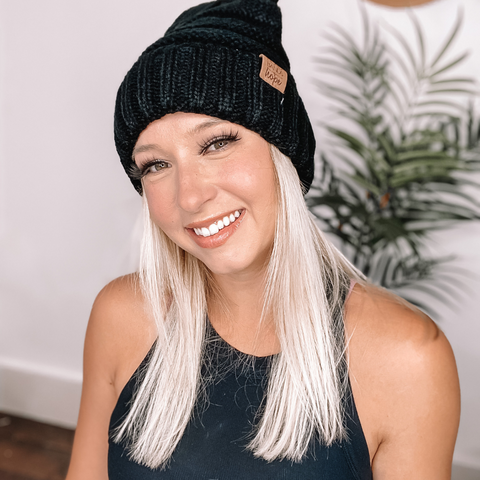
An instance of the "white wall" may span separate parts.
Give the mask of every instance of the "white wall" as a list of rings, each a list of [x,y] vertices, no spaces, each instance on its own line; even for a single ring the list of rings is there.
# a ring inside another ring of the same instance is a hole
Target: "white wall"
[[[81,375],[82,342],[91,304],[98,290],[111,279],[135,268],[139,228],[140,200],[121,169],[113,144],[112,122],[115,93],[125,73],[144,48],[160,36],[182,10],[198,2],[194,0],[81,1],[49,0],[0,0],[0,409],[66,425],[75,425]],[[357,1],[279,0],[284,14],[284,43],[300,90],[314,123],[326,119],[325,102],[315,90],[312,80],[316,74],[312,58],[324,40],[320,33],[332,22],[339,22],[354,35],[361,34]],[[480,399],[480,352],[477,346],[480,335],[478,280],[472,280],[472,294],[464,294],[455,310],[442,309],[441,323],[455,350],[461,378],[463,394],[463,417],[456,455],[457,461],[480,466],[480,417],[476,412]],[[473,51],[466,70],[480,79],[480,48],[477,43],[480,5],[476,0],[442,0],[415,9],[433,47],[451,26],[459,5],[463,5],[466,22],[456,48],[472,47]],[[478,245],[480,225],[471,225],[440,236],[439,249],[459,253],[462,263],[478,273],[480,264]],[[369,12],[408,33],[410,26],[407,15],[402,11],[370,5]],[[320,144],[326,137],[319,131]]]

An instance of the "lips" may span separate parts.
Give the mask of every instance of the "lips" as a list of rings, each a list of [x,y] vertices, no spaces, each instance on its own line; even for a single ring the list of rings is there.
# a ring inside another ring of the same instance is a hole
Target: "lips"
[[[227,214],[220,216],[215,220],[210,220],[202,222],[191,223],[186,229],[189,234],[198,245],[204,248],[213,248],[221,245],[226,242],[229,237],[236,231],[243,219],[246,210],[239,209]]]

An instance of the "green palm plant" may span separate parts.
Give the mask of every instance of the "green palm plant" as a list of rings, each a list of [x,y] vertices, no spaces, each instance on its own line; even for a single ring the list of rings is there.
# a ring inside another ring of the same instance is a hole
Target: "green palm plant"
[[[450,258],[431,257],[425,253],[429,232],[451,226],[453,222],[479,219],[479,203],[468,190],[480,186],[472,180],[472,172],[480,171],[479,128],[473,108],[466,102],[476,94],[474,80],[455,75],[454,70],[467,57],[466,52],[452,58],[448,55],[462,23],[461,14],[436,55],[430,58],[427,54],[424,34],[416,18],[412,16],[417,46],[415,50],[400,33],[392,29],[390,40],[396,40],[394,49],[377,25],[373,26],[363,11],[364,39],[361,46],[341,27],[334,27],[328,35],[329,47],[317,59],[324,78],[316,84],[334,103],[336,112],[342,120],[342,127],[325,126],[336,145],[333,154],[321,153],[321,178],[313,187],[308,200],[310,208],[327,230],[339,237],[348,256],[368,276],[378,284],[398,291],[415,303],[420,303],[408,294],[412,286],[435,296],[442,280],[441,269]],[[450,266],[448,275],[453,275],[454,269]]]

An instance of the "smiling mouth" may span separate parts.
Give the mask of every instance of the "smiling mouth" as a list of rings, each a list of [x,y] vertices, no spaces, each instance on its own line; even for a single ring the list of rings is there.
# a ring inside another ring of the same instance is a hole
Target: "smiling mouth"
[[[212,236],[217,234],[224,228],[232,224],[241,216],[242,210],[236,210],[236,211],[211,224],[209,227],[195,228],[192,229],[197,236],[206,237]]]

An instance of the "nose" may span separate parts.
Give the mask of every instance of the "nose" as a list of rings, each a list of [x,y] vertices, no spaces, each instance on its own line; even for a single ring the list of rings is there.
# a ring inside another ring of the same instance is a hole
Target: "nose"
[[[183,210],[189,213],[196,213],[200,211],[203,205],[209,201],[214,199],[216,194],[216,189],[213,183],[206,173],[204,166],[198,162],[191,161],[189,162],[182,162],[177,171],[178,178],[177,181],[178,186],[177,191],[177,203]]]

